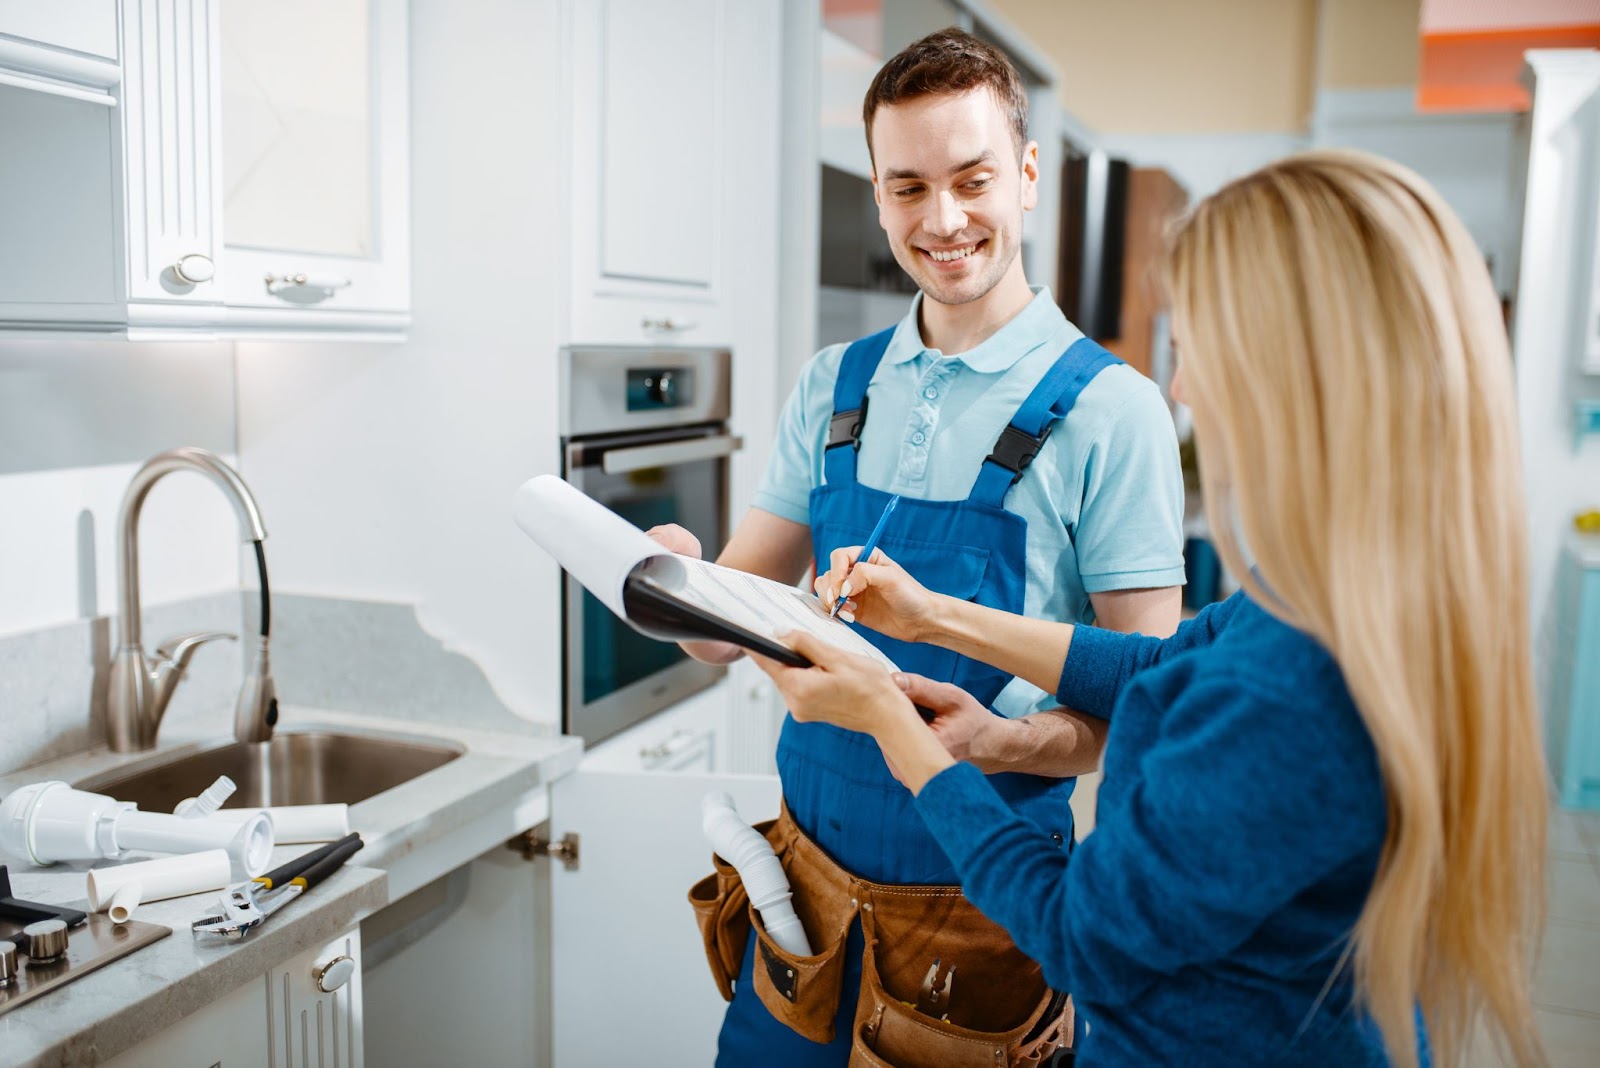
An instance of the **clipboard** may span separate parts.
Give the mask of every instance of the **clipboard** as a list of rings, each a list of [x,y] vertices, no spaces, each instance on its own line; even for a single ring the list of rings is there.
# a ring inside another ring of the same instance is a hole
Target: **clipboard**
[[[640,628],[646,628],[655,635],[673,640],[707,640],[726,641],[791,667],[808,668],[814,663],[788,647],[684,600],[663,589],[643,575],[633,573],[624,583],[624,602],[629,622]]]

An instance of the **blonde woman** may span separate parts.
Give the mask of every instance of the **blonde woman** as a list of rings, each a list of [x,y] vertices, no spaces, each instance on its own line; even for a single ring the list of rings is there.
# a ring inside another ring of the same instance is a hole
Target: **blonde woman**
[[[763,664],[801,714],[874,735],[978,907],[1007,928],[1056,989],[1071,990],[1090,1027],[1078,1065],[1455,1064],[1473,1028],[1483,1026],[1520,1066],[1543,1062],[1528,996],[1530,961],[1541,916],[1546,792],[1531,689],[1523,524],[1509,357],[1496,301],[1474,242],[1437,194],[1412,172],[1364,154],[1321,152],[1290,157],[1235,182],[1201,203],[1175,234],[1168,272],[1183,368],[1174,388],[1193,409],[1207,503],[1220,553],[1245,589],[1162,640],[1021,618],[928,592],[883,555],[854,568],[854,550],[840,550],[816,585],[829,605],[841,594],[861,625],[973,656],[1057,692],[1061,704],[1110,721],[1096,831],[1068,856],[1004,805],[973,764],[955,762],[936,732],[982,753],[991,716],[958,688],[882,671],[800,638],[812,670]],[[913,705],[936,712],[931,731]]]

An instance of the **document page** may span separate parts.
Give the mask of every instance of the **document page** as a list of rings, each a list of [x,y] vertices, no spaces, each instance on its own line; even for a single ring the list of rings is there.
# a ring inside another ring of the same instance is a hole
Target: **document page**
[[[627,521],[560,478],[544,474],[524,483],[513,497],[513,515],[519,526],[575,579],[620,618],[627,619],[623,590],[628,576],[643,561],[659,556],[670,557],[674,555]]]
[[[778,642],[781,635],[797,629],[883,664],[887,670],[896,670],[894,663],[841,620],[830,619],[817,598],[794,587],[669,552],[627,521],[560,478],[543,474],[523,484],[513,497],[513,515],[518,525],[584,587],[616,615],[650,637],[666,638],[628,616],[625,585],[634,573],[663,592],[751,632]]]
[[[839,648],[865,656],[883,665],[886,670],[899,670],[891,660],[842,620],[830,619],[819,598],[791,586],[708,562],[677,556],[654,558],[643,565],[642,576],[667,592],[757,634],[777,640],[790,631],[802,631]]]

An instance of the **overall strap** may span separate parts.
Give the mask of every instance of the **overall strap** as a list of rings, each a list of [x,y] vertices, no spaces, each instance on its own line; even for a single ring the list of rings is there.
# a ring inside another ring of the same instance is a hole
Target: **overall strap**
[[[850,344],[844,353],[834,387],[832,416],[824,452],[824,474],[826,483],[836,485],[853,484],[856,480],[856,461],[867,413],[867,388],[894,334],[894,326]]]
[[[1011,487],[1018,481],[1050,435],[1056,423],[1070,412],[1082,391],[1101,370],[1123,361],[1085,336],[1078,340],[1061,355],[1024,401],[1008,425],[1002,432],[980,470],[969,499],[977,503],[1000,507]]]

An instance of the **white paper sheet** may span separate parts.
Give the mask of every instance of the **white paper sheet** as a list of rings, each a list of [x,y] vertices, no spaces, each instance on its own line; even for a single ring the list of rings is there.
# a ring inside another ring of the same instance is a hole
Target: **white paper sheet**
[[[789,631],[803,631],[846,650],[866,656],[895,671],[895,664],[842,621],[829,618],[817,597],[781,583],[669,552],[634,526],[558,477],[543,474],[521,485],[513,498],[513,514],[518,525],[574,578],[620,618],[647,635],[650,631],[628,619],[624,599],[625,581],[636,569],[660,588],[748,630],[775,640]]]
[[[674,555],[625,520],[555,475],[541,475],[526,482],[514,493],[513,514],[518,525],[584,587],[620,618],[627,619],[624,603],[624,584],[628,576],[644,559]]]

